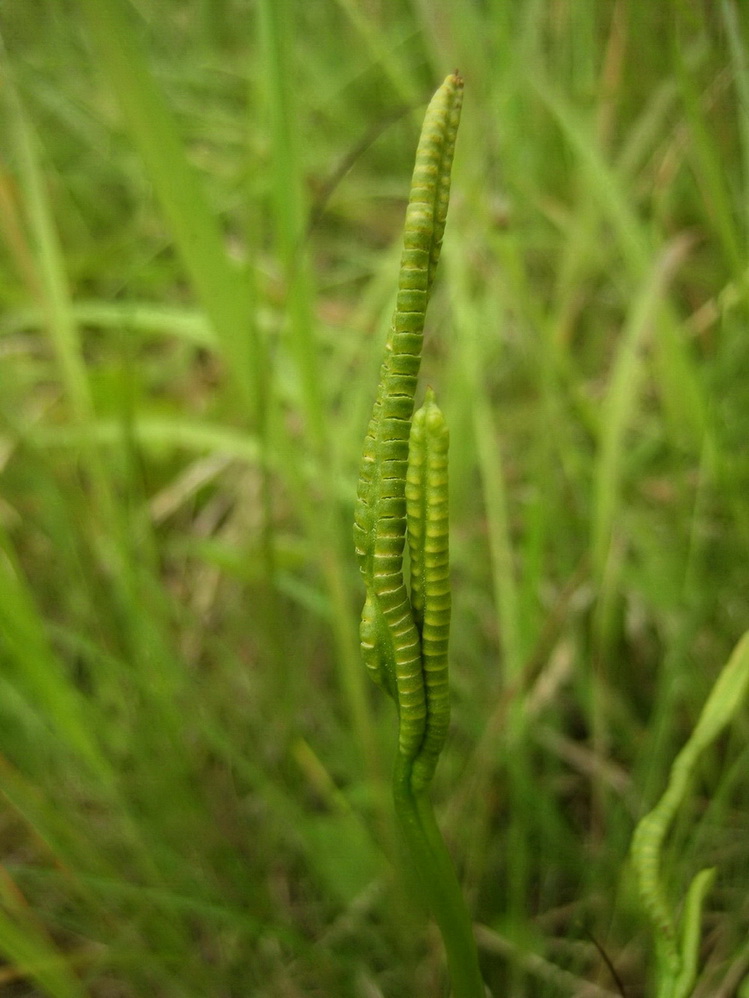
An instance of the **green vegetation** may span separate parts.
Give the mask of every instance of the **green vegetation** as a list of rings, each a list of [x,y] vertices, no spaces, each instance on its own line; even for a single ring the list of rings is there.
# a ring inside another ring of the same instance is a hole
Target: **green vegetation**
[[[413,413],[422,355],[425,317],[441,250],[449,201],[450,179],[463,96],[463,80],[457,73],[447,76],[428,106],[417,150],[406,217],[395,310],[386,343],[377,392],[363,448],[353,530],[355,550],[367,592],[360,627],[362,657],[374,682],[392,697],[397,709],[398,735],[393,774],[393,798],[400,837],[419,892],[418,897],[439,924],[446,949],[454,998],[485,998],[473,930],[449,856],[434,816],[428,790],[449,731],[450,709],[448,661],[451,596],[449,556],[449,432],[431,388],[426,389],[424,405]],[[409,547],[408,587],[404,567],[405,547]]]
[[[632,855],[644,907],[651,918],[658,962],[658,995],[664,998],[685,998],[692,993],[698,961],[700,936],[700,916],[705,897],[715,879],[716,868],[706,868],[695,875],[689,887],[678,931],[674,921],[659,870],[663,844],[678,809],[684,802],[701,753],[709,747],[733,719],[745,700],[749,678],[749,630],[743,637],[713,687],[694,730],[673,764],[667,789],[656,806],[638,823],[632,843]]]
[[[433,385],[450,427],[451,727],[430,792],[474,925],[482,975],[494,996],[616,995],[689,994],[738,994],[749,969],[749,722],[743,694],[749,607],[749,304],[749,10],[737,0],[364,3],[291,4],[290,0],[23,0],[0,13],[0,299],[0,995],[177,998],[447,995],[444,947],[402,882],[388,789],[395,753],[392,706],[370,682],[358,648],[362,585],[350,542],[358,464],[394,299],[408,182],[425,103],[441,79],[459,65],[466,87],[447,232],[427,319],[421,385]],[[646,878],[630,857],[633,834],[642,817],[639,847]]]

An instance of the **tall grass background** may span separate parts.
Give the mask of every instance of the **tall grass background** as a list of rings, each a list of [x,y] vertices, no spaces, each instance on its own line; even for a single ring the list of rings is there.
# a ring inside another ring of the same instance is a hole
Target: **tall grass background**
[[[652,954],[627,855],[635,822],[656,800],[721,666],[749,622],[749,342],[746,274],[749,230],[749,11],[737,0],[444,2],[240,0],[30,0],[2,7],[0,182],[0,993],[10,998],[444,995],[440,939],[411,906],[397,866],[387,787],[396,731],[392,707],[368,682],[359,660],[357,622],[363,594],[350,542],[357,467],[394,297],[403,215],[419,122],[432,89],[457,66],[467,82],[445,244],[428,320],[424,382],[435,386],[451,426],[452,734],[435,779],[434,801],[475,921],[484,976],[494,996],[592,996],[652,994]],[[732,996],[749,968],[749,716],[745,711],[706,758],[666,849],[666,873],[676,906],[697,869],[719,867],[704,919],[698,995]]]

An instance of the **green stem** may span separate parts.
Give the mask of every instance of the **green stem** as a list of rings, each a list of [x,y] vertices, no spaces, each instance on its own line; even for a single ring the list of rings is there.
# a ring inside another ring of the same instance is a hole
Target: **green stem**
[[[424,902],[437,923],[444,942],[452,990],[452,998],[484,998],[485,990],[479,967],[477,950],[470,919],[451,859],[436,821],[431,801],[426,792],[415,794],[411,787],[411,765],[399,752],[394,774],[393,789],[396,816],[410,862],[415,870]]]

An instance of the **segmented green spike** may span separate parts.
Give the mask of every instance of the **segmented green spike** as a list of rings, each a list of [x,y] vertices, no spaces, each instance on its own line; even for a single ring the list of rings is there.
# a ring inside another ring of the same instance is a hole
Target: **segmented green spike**
[[[378,461],[388,461],[388,469],[399,480],[404,480],[408,450],[408,435],[421,356],[425,313],[443,238],[449,197],[450,175],[463,94],[463,80],[456,74],[448,77],[434,96],[427,111],[417,151],[407,212],[396,305],[381,371],[379,389],[366,436],[360,474],[355,522],[356,551],[366,582],[371,582],[374,548],[372,535],[375,517],[372,511],[378,499],[379,483],[374,480],[386,478]]]
[[[707,868],[696,874],[687,892],[681,916],[677,917],[669,900],[661,869],[663,846],[679,808],[686,798],[701,755],[725,729],[742,707],[749,690],[749,631],[744,634],[724,666],[704,705],[696,727],[672,764],[668,785],[654,808],[639,821],[632,838],[631,853],[642,904],[650,920],[655,939],[658,971],[658,998],[688,998],[694,987],[699,946],[702,905],[715,877],[715,869]]]
[[[414,759],[424,739],[427,711],[427,699],[422,668],[421,645],[403,575],[402,561],[406,532],[405,485],[408,461],[409,434],[421,357],[425,313],[444,232],[449,192],[449,179],[462,99],[462,79],[456,74],[448,77],[430,102],[418,146],[405,225],[404,242],[395,311],[380,374],[380,384],[365,440],[356,504],[354,534],[356,553],[368,592],[362,622],[362,650],[369,671],[375,681],[395,697],[399,711],[399,749],[406,756]]]
[[[412,784],[416,792],[430,782],[448,733],[450,716],[448,669],[448,648],[451,606],[449,571],[448,465],[449,431],[431,389],[427,389],[424,405],[414,414],[410,437],[406,491],[407,507],[407,534],[409,547],[411,601],[417,628],[420,632],[427,713],[425,737],[413,767]]]
[[[399,736],[393,776],[393,797],[399,828],[424,899],[438,923],[445,942],[454,998],[483,998],[484,990],[471,923],[452,864],[433,815],[428,789],[449,725],[447,658],[450,608],[447,519],[447,428],[430,389],[424,407],[412,415],[420,363],[425,313],[438,262],[448,206],[451,167],[462,100],[462,81],[457,73],[447,78],[429,104],[418,148],[407,213],[396,308],[381,370],[380,382],[365,441],[355,511],[354,539],[357,557],[367,589],[360,630],[363,659],[371,678],[395,699],[399,716]],[[411,566],[409,598],[403,575],[404,545],[408,534]]]

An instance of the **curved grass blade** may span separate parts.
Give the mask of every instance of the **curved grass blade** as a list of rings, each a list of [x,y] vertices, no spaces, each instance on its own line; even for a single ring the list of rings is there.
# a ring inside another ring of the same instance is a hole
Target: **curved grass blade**
[[[633,837],[631,851],[642,903],[654,930],[658,968],[658,998],[687,998],[694,984],[702,904],[714,878],[714,870],[701,870],[690,884],[680,926],[675,919],[661,875],[661,856],[663,845],[676,813],[688,793],[692,776],[700,756],[733,719],[749,691],[749,632],[745,632],[718,678],[705,704],[695,729],[673,763],[667,788],[655,807],[640,820]]]

